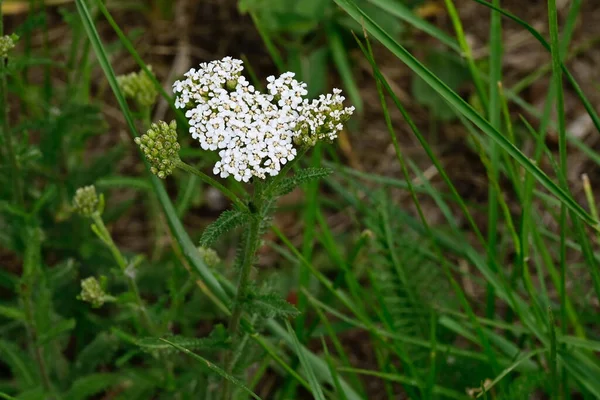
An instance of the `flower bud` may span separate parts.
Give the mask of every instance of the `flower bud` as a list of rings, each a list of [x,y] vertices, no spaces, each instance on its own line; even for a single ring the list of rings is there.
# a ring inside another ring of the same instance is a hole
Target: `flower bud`
[[[0,58],[7,58],[8,56],[9,51],[15,47],[16,45],[17,40],[19,39],[18,35],[17,35],[13,33],[12,35],[8,35],[0,36]]]
[[[211,268],[216,267],[221,261],[221,260],[216,251],[210,248],[202,247],[198,247],[198,250],[202,259],[207,266]]]
[[[95,212],[99,210],[99,199],[97,195],[95,187],[92,185],[88,186],[82,187],[77,190],[73,199],[73,207],[76,212],[82,216],[87,217],[91,217]]]
[[[117,77],[117,81],[121,90],[127,99],[128,98],[133,99],[140,107],[145,108],[151,107],[155,104],[158,93],[152,81],[145,71],[140,71],[137,73],[131,73]]]
[[[91,304],[93,308],[98,308],[102,306],[106,301],[111,301],[113,298],[105,293],[103,288],[100,282],[94,277],[89,277],[81,281],[81,292],[78,298],[83,301]]]
[[[153,123],[147,133],[135,139],[135,143],[140,147],[140,149],[150,164],[152,173],[162,179],[166,178],[167,176],[171,175],[176,165],[180,161],[179,154],[180,146],[177,141],[176,122],[173,121],[169,124],[161,120],[158,124]]]

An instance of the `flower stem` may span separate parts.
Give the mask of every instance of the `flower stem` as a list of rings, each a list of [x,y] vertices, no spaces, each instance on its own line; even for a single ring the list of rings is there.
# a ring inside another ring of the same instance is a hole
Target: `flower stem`
[[[27,324],[26,325],[29,338],[34,354],[39,371],[44,390],[46,394],[52,393],[52,389],[44,357],[42,351],[42,349],[38,342],[38,333],[34,315],[33,314],[33,309],[31,295],[28,287],[27,292],[23,297],[23,302]],[[49,397],[52,399],[55,397]]]
[[[241,210],[247,211],[248,207],[241,201],[239,197],[216,180],[205,174],[196,168],[180,160],[177,164],[177,167],[185,171],[193,174],[200,178],[204,182],[217,189],[223,193],[227,197]]]
[[[155,327],[148,315],[142,299],[136,282],[133,276],[126,271],[128,266],[126,259],[114,242],[99,213],[93,213],[92,219],[97,229],[96,233],[109,249],[127,281],[129,289],[133,294],[137,305],[140,310],[143,317],[142,323],[150,333],[155,333]]]
[[[261,220],[259,212],[254,212],[251,217],[244,244],[242,264],[239,278],[232,312],[229,322],[229,332],[232,338],[232,350],[227,353],[225,357],[225,365],[227,373],[231,375],[235,365],[235,358],[233,355],[237,342],[238,331],[243,311],[243,302],[247,294],[250,281],[250,274],[257,249],[258,249],[260,240],[260,232]],[[231,400],[231,385],[228,379],[224,379],[223,400]],[[256,191],[254,198],[257,202],[260,197],[260,191]]]

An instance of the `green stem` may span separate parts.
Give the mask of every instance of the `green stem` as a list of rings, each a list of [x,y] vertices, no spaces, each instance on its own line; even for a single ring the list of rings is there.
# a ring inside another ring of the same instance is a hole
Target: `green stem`
[[[223,185],[214,179],[207,175],[202,172],[196,168],[180,160],[176,166],[181,169],[189,173],[193,174],[197,176],[204,182],[220,191],[234,203],[240,210],[247,211],[248,209],[247,205],[242,202],[239,197]]]
[[[232,346],[232,350],[227,353],[225,359],[226,373],[231,374],[235,365],[235,359],[232,354],[235,351],[236,339],[243,311],[243,302],[247,294],[250,281],[250,274],[257,249],[258,249],[260,239],[259,235],[261,223],[260,213],[253,213],[250,222],[244,244],[242,264],[239,278],[232,312],[229,322],[229,332],[233,341]],[[224,380],[223,400],[230,400],[231,396],[231,386],[229,380]],[[257,191],[254,196],[255,201],[260,197],[260,191]]]
[[[23,299],[25,315],[27,323],[26,325],[29,338],[34,354],[39,371],[45,393],[51,393],[52,390],[44,358],[42,352],[42,350],[38,343],[38,338],[37,329],[33,313],[30,289],[27,287],[27,293],[24,294]]]
[[[9,107],[8,102],[7,86],[6,73],[7,75],[6,60],[0,57],[0,116],[2,120],[1,126],[2,134],[4,141],[4,146],[6,150],[6,158],[8,162],[14,193],[14,199],[17,204],[24,205],[24,201],[22,188],[20,178],[19,168],[14,148],[13,138],[10,131],[8,117],[8,111]],[[0,37],[4,35],[2,8],[3,1],[0,0]]]
[[[128,266],[127,261],[114,242],[99,213],[95,213],[91,216],[93,221],[98,230],[96,233],[107,246],[111,252],[114,258],[126,279],[129,289],[133,294],[137,305],[140,310],[143,317],[143,326],[144,324],[150,333],[155,332],[155,327],[150,318],[147,312],[140,294],[140,292],[134,277],[126,271]]]

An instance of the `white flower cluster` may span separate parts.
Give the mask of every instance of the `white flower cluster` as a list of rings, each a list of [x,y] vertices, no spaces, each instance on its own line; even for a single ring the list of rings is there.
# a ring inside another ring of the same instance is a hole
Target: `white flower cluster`
[[[176,107],[187,109],[186,116],[189,120],[192,137],[200,142],[201,148],[218,152],[220,159],[215,165],[213,172],[223,178],[232,175],[236,180],[247,182],[253,176],[264,179],[269,175],[274,176],[280,172],[283,165],[294,159],[297,153],[294,144],[313,145],[320,139],[334,140],[342,127],[342,123],[353,113],[354,107],[343,108],[341,92],[337,89],[331,94],[312,101],[303,98],[307,95],[306,84],[295,80],[293,72],[287,72],[276,78],[272,76],[268,78],[267,94],[259,93],[241,74],[243,67],[242,61],[227,57],[221,60],[201,64],[199,69],[192,69],[185,74],[186,79],[174,83],[173,88],[176,95]]]

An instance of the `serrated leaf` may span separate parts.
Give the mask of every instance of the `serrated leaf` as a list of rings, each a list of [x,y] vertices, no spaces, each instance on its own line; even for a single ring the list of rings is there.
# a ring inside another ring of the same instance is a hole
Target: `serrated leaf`
[[[200,338],[193,338],[181,336],[174,336],[166,337],[169,343],[165,342],[162,338],[155,338],[149,337],[140,339],[137,343],[144,351],[157,351],[172,350],[173,348],[172,343],[190,350],[205,350],[224,349],[229,347],[228,334],[224,326],[222,325],[217,325],[213,330],[208,337]]]
[[[258,314],[265,318],[290,317],[295,317],[300,314],[299,310],[276,293],[267,293],[269,294],[256,295],[252,294],[242,301],[244,302],[244,308],[251,314]]]
[[[226,210],[219,217],[204,230],[200,240],[200,246],[207,247],[211,247],[221,235],[245,223],[248,218],[248,214],[242,212],[237,210]]]
[[[323,178],[331,174],[332,170],[328,168],[305,168],[307,169],[300,170],[296,175],[284,179],[273,187],[272,192],[274,196],[281,196],[289,193],[302,184],[313,180]]]

